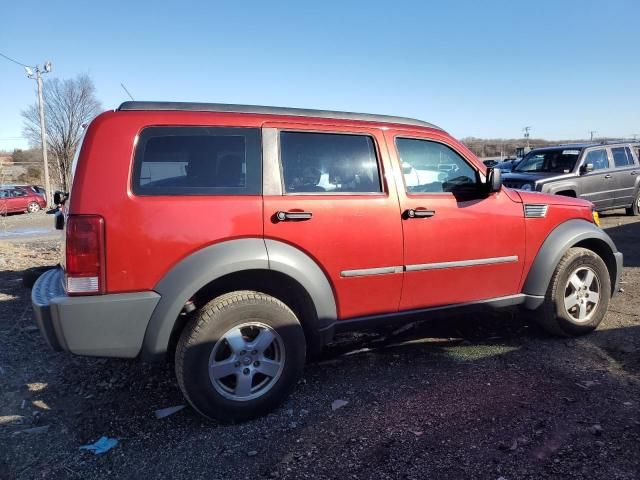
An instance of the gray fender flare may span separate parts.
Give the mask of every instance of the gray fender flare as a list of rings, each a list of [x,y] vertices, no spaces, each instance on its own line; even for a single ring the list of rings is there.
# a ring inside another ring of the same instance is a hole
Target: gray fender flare
[[[546,189],[542,188],[546,193],[555,194],[557,192],[570,190],[574,191],[577,197],[579,197],[580,193],[578,186],[576,182],[570,181],[562,181],[558,182],[551,182],[548,184]]]
[[[557,265],[566,252],[575,245],[586,240],[596,241],[602,250],[609,255],[604,259],[612,279],[612,292],[616,292],[622,268],[622,254],[618,252],[611,238],[600,228],[586,220],[574,219],[558,225],[547,237],[539,250],[529,271],[523,286],[523,293],[536,298],[532,298],[524,304],[526,308],[535,308],[541,304]]]
[[[326,274],[313,259],[299,249],[280,241],[265,239],[265,243],[268,255],[270,269],[287,275],[297,281],[309,294],[315,307],[317,318],[317,329],[320,330],[330,325],[337,320],[337,309],[334,292]]]
[[[153,312],[145,333],[142,349],[142,359],[147,360],[158,360],[164,358],[175,323],[186,302],[203,287],[216,279],[229,274],[245,270],[275,270],[290,276],[300,283],[308,292],[315,306],[320,327],[336,320],[336,304],[329,281],[317,264],[303,252],[284,243],[260,238],[247,238],[227,241],[209,246],[195,252],[183,259],[171,268],[156,285],[154,289],[160,296],[160,300]]]

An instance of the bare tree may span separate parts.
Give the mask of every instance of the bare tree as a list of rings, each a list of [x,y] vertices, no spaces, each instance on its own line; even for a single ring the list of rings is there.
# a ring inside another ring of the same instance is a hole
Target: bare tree
[[[47,147],[54,162],[52,170],[57,173],[60,186],[63,190],[68,191],[69,185],[71,165],[74,155],[82,136],[83,126],[89,122],[101,111],[102,107],[95,95],[95,87],[89,75],[82,74],[73,79],[62,80],[55,78],[44,81],[43,93],[45,106],[45,120],[47,135]],[[23,133],[32,145],[36,146],[40,144],[40,130],[38,106],[36,102],[21,113],[24,121]]]

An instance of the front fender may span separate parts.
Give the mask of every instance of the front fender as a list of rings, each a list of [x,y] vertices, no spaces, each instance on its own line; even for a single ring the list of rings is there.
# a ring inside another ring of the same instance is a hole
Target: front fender
[[[622,268],[622,254],[618,252],[611,238],[601,229],[592,223],[579,219],[573,219],[559,225],[551,232],[542,245],[537,254],[523,286],[523,293],[534,298],[525,303],[525,307],[532,309],[540,305],[544,298],[556,267],[566,252],[572,247],[586,241],[602,257],[608,267],[612,282],[612,293],[617,291]]]
[[[555,194],[558,192],[567,191],[571,191],[575,192],[577,198],[580,194],[579,187],[575,181],[561,181],[559,182],[551,182],[547,184],[543,184],[542,188],[542,192],[551,194]]]

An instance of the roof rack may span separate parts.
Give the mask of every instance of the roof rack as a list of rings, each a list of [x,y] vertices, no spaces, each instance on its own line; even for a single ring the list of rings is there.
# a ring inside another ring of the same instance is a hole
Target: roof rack
[[[236,113],[242,113],[310,117],[346,120],[352,120],[383,123],[391,123],[431,128],[441,130],[441,128],[433,124],[416,119],[394,116],[335,111],[265,106],[209,103],[173,102],[131,101],[125,101],[118,107],[117,111],[190,111]]]
[[[602,145],[617,144],[622,144],[626,143],[633,144],[640,143],[640,141],[639,140],[619,139],[606,139],[601,141],[598,143]]]

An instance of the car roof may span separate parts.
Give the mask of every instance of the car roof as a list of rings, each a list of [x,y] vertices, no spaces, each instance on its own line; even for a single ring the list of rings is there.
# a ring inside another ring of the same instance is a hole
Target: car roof
[[[610,141],[606,142],[589,142],[569,144],[563,144],[548,146],[534,148],[530,151],[540,151],[560,149],[582,149],[592,147],[617,146],[615,145],[631,145],[636,146],[640,145],[640,142],[632,141]]]
[[[117,111],[186,111],[258,114],[288,116],[311,117],[330,119],[351,120],[382,123],[390,123],[430,128],[442,130],[439,126],[424,121],[410,118],[386,115],[369,114],[349,112],[281,107],[248,105],[211,103],[174,102],[128,101],[123,103],[118,107]]]

